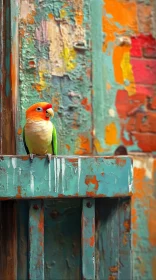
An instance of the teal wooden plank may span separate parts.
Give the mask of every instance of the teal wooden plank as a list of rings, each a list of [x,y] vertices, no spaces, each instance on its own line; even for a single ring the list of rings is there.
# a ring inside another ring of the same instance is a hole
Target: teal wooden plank
[[[95,200],[93,199],[83,199],[82,218],[82,273],[83,279],[95,279]]]
[[[33,163],[30,163],[29,156],[1,156],[0,161],[0,198],[14,198],[18,199],[25,198],[41,198],[52,197],[56,198],[60,197],[113,197],[128,196],[132,194],[132,163],[131,158],[127,157],[76,157],[78,156],[66,157],[60,156],[52,158],[50,165],[45,157],[35,157]]]
[[[74,199],[64,199],[46,200],[44,201],[45,215],[45,232],[44,236],[45,242],[45,278],[47,280],[54,280],[58,279],[65,280],[63,279],[70,280],[81,280],[81,210],[82,212],[81,203],[81,199]]]
[[[128,280],[132,279],[131,268],[131,243],[130,220],[130,198],[114,199],[107,198],[103,199],[98,199],[96,202],[96,279],[109,279]]]
[[[30,246],[29,261],[29,279],[32,280],[44,280],[44,214],[43,203],[41,200],[32,201],[30,202],[29,219],[29,242]]]

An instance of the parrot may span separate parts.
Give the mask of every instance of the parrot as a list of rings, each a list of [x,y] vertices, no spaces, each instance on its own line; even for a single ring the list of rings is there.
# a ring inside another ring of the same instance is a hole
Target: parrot
[[[49,163],[51,159],[51,154],[56,155],[57,155],[57,133],[56,129],[54,125],[50,120],[50,117],[54,117],[54,112],[52,108],[52,105],[46,102],[41,102],[34,104],[27,109],[26,112],[26,124],[24,125],[23,132],[23,140],[25,149],[30,158],[31,163],[33,161],[33,157],[35,154],[38,155],[47,155]]]

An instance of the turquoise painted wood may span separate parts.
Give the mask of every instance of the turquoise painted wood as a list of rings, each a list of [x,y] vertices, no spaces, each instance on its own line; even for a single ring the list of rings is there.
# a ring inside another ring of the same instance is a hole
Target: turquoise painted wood
[[[97,199],[96,202],[96,279],[108,279],[129,280],[133,279],[132,276],[131,243],[131,219],[130,198],[121,198],[113,199],[108,198],[104,199]]]
[[[83,199],[82,214],[82,275],[83,279],[95,279],[95,199]]]
[[[50,199],[44,200],[44,204],[45,224],[44,228],[45,252],[44,256],[45,260],[44,273],[46,280],[59,279],[67,279],[71,280],[76,279],[81,279],[82,256],[81,253],[81,220],[82,204],[82,200],[77,198],[71,199]]]
[[[30,248],[29,257],[29,279],[32,280],[44,280],[44,229],[44,216],[43,201],[40,200],[36,201],[32,201],[34,200],[30,201],[29,214],[29,244]]]
[[[70,157],[64,156],[53,157],[49,165],[46,157],[35,157],[33,163],[31,163],[28,156],[1,156],[0,161],[0,198],[18,199],[27,198],[54,198],[65,197],[63,198],[72,197],[111,197],[128,196],[132,194],[132,162],[131,158],[125,157],[119,157],[115,158],[111,157],[82,157],[72,156]]]

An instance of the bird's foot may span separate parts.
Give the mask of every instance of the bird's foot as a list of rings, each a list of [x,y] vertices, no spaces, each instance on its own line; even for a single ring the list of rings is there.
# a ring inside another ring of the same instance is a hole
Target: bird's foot
[[[51,154],[47,154],[48,163],[50,163],[51,159]]]
[[[32,163],[34,158],[34,154],[29,154],[30,160],[31,164]]]

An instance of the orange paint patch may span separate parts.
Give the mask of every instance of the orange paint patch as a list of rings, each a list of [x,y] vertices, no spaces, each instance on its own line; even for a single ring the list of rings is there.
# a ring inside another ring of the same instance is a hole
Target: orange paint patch
[[[98,182],[96,178],[96,175],[91,176],[87,175],[85,179],[85,184],[87,185],[91,184],[94,185],[94,189],[97,190],[98,190]]]
[[[87,154],[91,154],[91,143],[89,138],[83,134],[84,135],[79,135],[77,140],[76,142],[76,146],[77,144],[75,154],[80,155]]]
[[[95,196],[95,192],[88,192],[87,190],[86,195],[88,197],[94,197]]]
[[[92,112],[90,111],[92,111],[92,107],[90,103],[88,103],[88,98],[84,98],[81,102],[81,106],[82,104],[86,111]]]
[[[150,197],[149,210],[148,221],[149,237],[149,241],[152,246],[156,246],[156,198],[152,197],[151,199]]]
[[[93,247],[95,243],[95,238],[96,237],[92,236],[89,241],[90,246]]]
[[[109,145],[119,144],[120,141],[119,140],[117,137],[117,129],[115,123],[111,122],[113,123],[111,123],[105,127],[105,143]]]
[[[44,234],[44,218],[43,211],[41,211],[40,218],[38,226],[38,228],[41,234]]]
[[[127,232],[131,231],[130,230],[130,220],[125,220],[124,222],[124,226]]]
[[[65,146],[68,151],[70,151],[70,147],[67,143]]]
[[[17,190],[16,198],[21,198],[22,197],[21,194],[21,186],[19,186],[18,185]]]
[[[124,82],[123,72],[122,71],[121,64],[123,57],[124,53],[130,51],[130,46],[115,46],[113,54],[113,58],[114,72],[115,77],[116,81],[117,82],[121,84],[125,83]]]
[[[17,133],[19,135],[23,134],[22,133],[22,127],[19,127]]]
[[[83,14],[80,12],[76,12],[75,19],[77,25],[82,25],[83,21]]]
[[[108,14],[112,16],[112,17],[103,16],[102,23],[103,27],[103,31],[106,35],[103,46],[103,51],[105,52],[107,48],[109,42],[114,42],[116,38],[116,32],[120,35],[124,34],[126,30],[130,30],[136,33],[138,32],[137,19],[137,10],[136,3],[134,2],[125,1],[125,2],[117,0],[105,0],[104,3],[105,14]],[[117,23],[119,24],[117,26],[116,22]]]
[[[102,153],[106,150],[103,148],[102,147],[99,140],[97,139],[99,138],[95,138],[94,141],[94,146],[97,153]]]
[[[48,17],[51,21],[54,17],[52,13],[49,13],[48,16]]]

